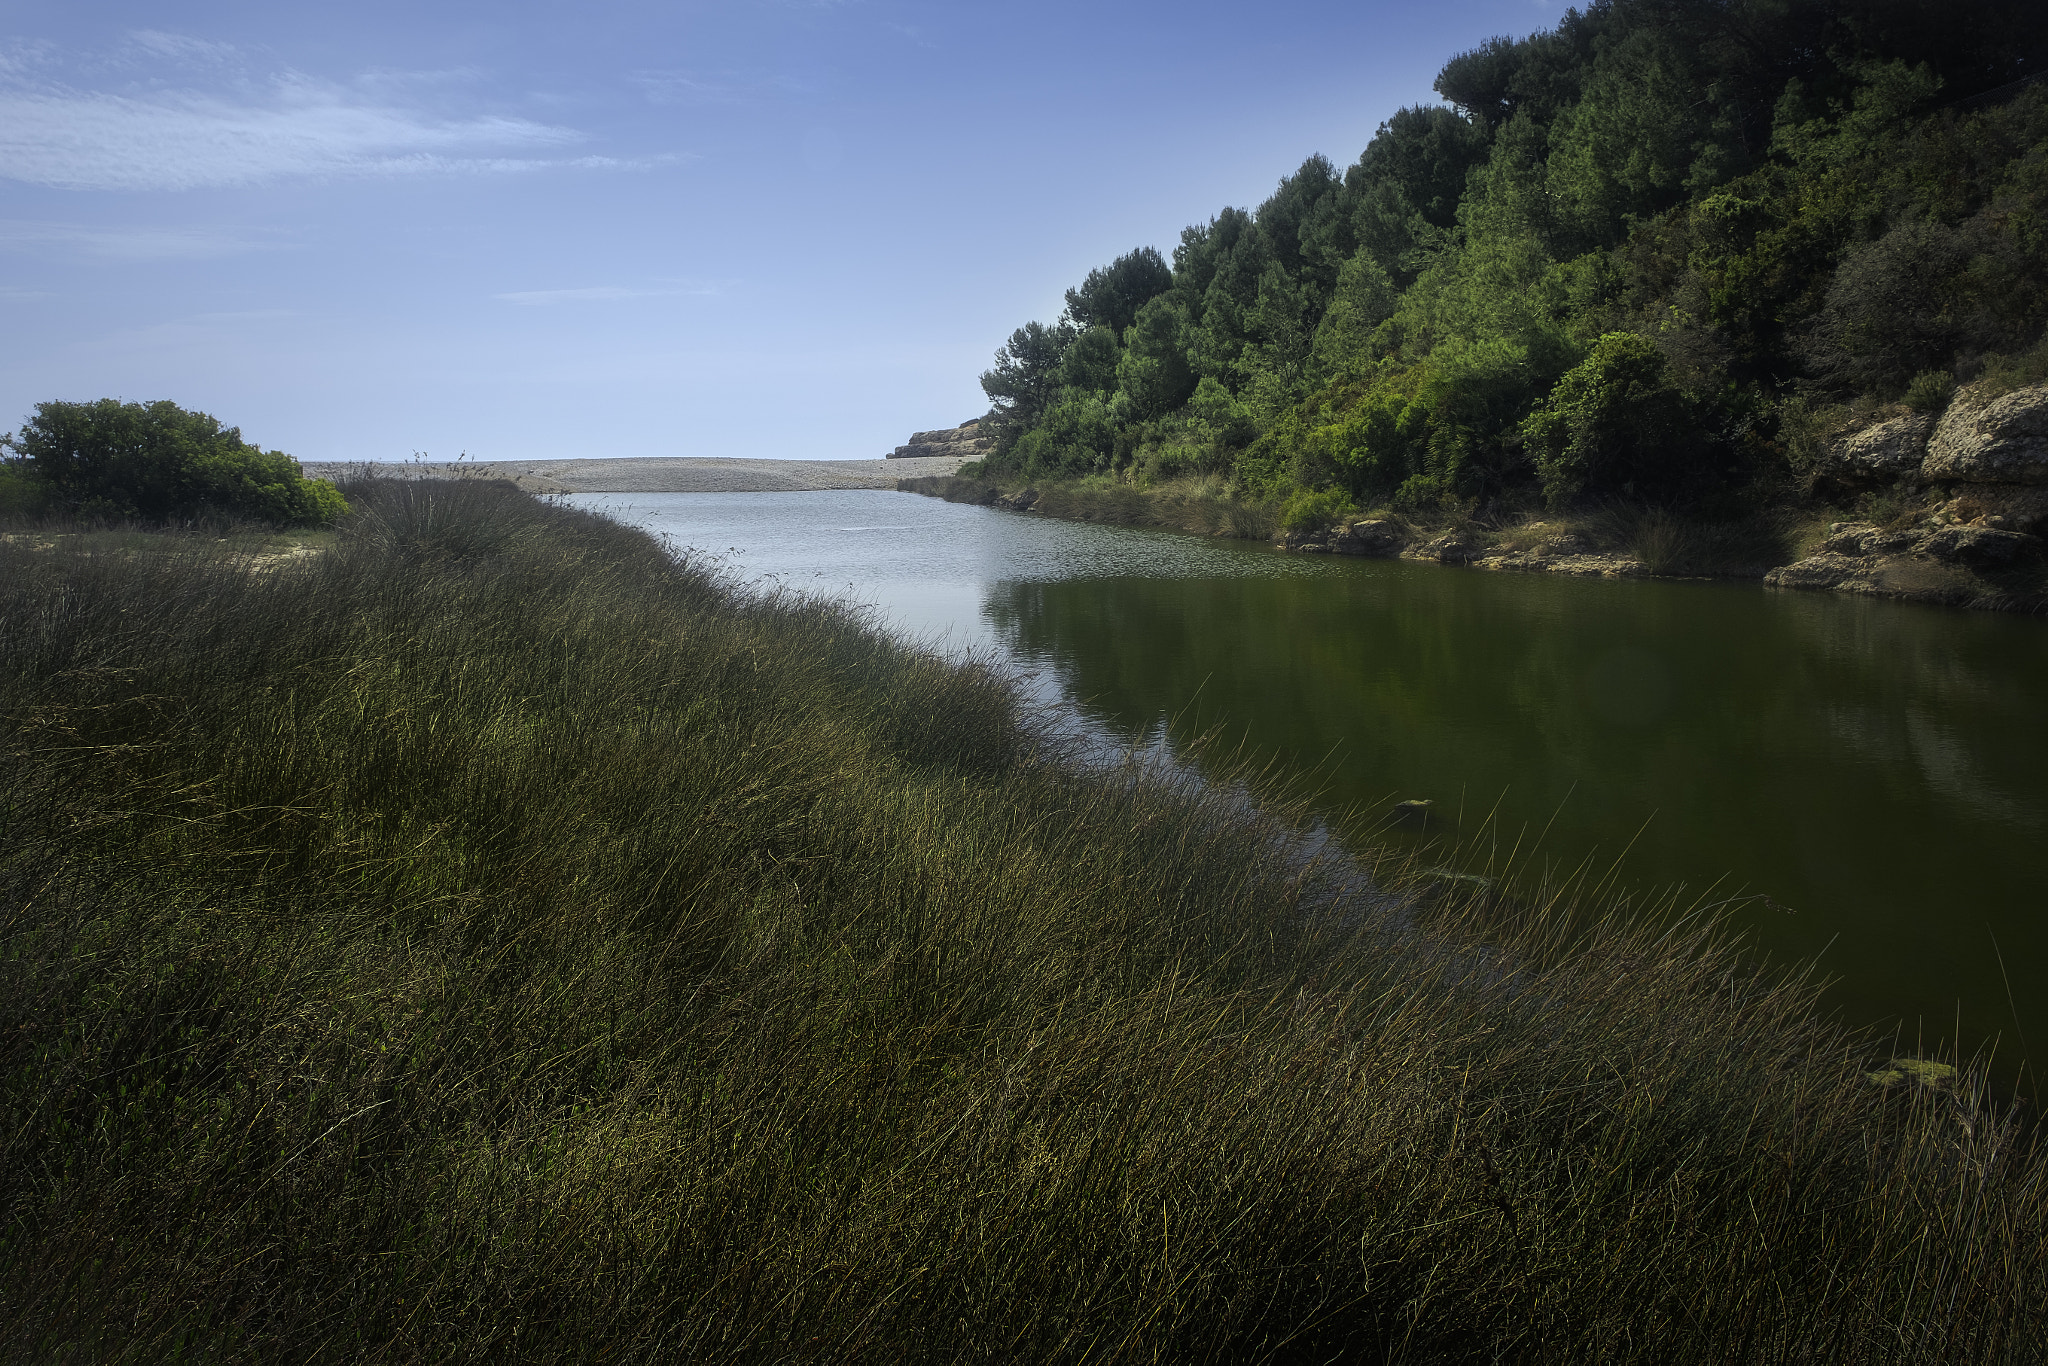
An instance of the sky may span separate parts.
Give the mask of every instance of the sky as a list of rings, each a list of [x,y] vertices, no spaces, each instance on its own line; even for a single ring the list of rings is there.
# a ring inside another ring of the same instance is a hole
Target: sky
[[[240,427],[246,439],[309,461],[684,456],[876,458],[921,429],[958,424],[987,408],[976,378],[1014,327],[1058,316],[1065,288],[1134,246],[1171,250],[1181,230],[1229,205],[1254,207],[1311,153],[1348,166],[1396,108],[1427,101],[1443,60],[1496,34],[1522,35],[1556,22],[1559,7],[1525,0],[1406,3],[922,3],[918,0],[733,0],[729,3],[205,0],[153,4],[0,0],[0,431],[48,399],[172,400]]]

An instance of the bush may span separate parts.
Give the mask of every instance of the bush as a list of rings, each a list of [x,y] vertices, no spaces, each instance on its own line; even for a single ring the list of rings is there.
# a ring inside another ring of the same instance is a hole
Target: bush
[[[43,511],[47,500],[42,486],[20,462],[0,461],[0,516],[9,518],[35,515]]]
[[[1346,493],[1336,488],[1315,492],[1300,490],[1291,495],[1282,507],[1280,519],[1283,527],[1290,532],[1325,530],[1355,512],[1357,507]]]
[[[1930,370],[1917,375],[1905,390],[1904,401],[1908,407],[1923,413],[1937,412],[1947,404],[1955,389],[1954,375],[1947,370]]]
[[[89,403],[46,401],[7,443],[22,456],[22,471],[57,506],[77,514],[167,520],[214,512],[287,526],[324,523],[347,511],[346,502],[332,484],[305,479],[292,456],[246,444],[237,428],[223,427],[215,417],[164,401],[143,404],[104,399]]]
[[[1546,403],[1522,423],[1522,433],[1542,478],[1546,499],[1555,507],[1588,493],[1654,497],[1672,492],[1686,475],[1697,440],[1689,402],[1668,377],[1666,358],[1651,340],[1638,334],[1617,331],[1601,337],[1585,360],[1559,380]]]

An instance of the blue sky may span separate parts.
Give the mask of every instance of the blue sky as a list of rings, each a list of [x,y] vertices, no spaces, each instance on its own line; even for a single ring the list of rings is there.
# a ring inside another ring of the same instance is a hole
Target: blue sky
[[[986,407],[975,379],[1012,327],[1058,314],[1062,292],[1090,268],[1143,243],[1170,250],[1181,228],[1231,203],[1252,207],[1311,152],[1347,165],[1395,108],[1426,100],[1441,61],[1495,33],[1523,34],[1555,21],[1557,8],[1516,0],[1445,4],[929,4],[906,0],[764,3],[110,3],[15,0],[0,7],[0,430],[46,399],[169,398],[240,425],[247,438],[308,460],[693,455],[847,458],[882,455],[915,428],[955,424]]]

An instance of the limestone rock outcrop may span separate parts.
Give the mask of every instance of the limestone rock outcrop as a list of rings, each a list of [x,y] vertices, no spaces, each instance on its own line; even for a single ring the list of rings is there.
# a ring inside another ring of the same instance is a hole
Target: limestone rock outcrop
[[[1897,596],[1921,596],[1929,589],[1924,582],[1916,588],[1906,580],[1925,577],[1927,568],[1915,576],[1911,568],[1916,564],[1939,571],[1999,569],[2039,555],[2044,545],[2040,537],[1993,526],[1954,523],[1885,528],[1869,523],[1833,523],[1826,540],[1807,558],[1769,571],[1763,582],[1772,587],[1834,590]]]
[[[1983,401],[1967,390],[1956,395],[1935,432],[1920,472],[1927,481],[2035,485],[2048,483],[2048,384],[2026,387]]]
[[[1948,519],[1958,524],[1987,526],[1997,529],[2039,533],[2048,528],[2048,485],[2008,484],[1970,484],[1961,489],[1941,510]]]
[[[992,443],[991,438],[981,432],[979,418],[953,428],[914,432],[909,442],[894,449],[886,459],[948,457],[968,460],[979,459],[986,455]]]
[[[1402,552],[1402,558],[1457,564],[1469,563],[1481,556],[1486,548],[1479,538],[1458,531],[1445,533],[1419,545],[1409,547]]]
[[[1889,481],[1920,472],[1927,453],[1928,440],[1935,427],[1934,419],[1927,414],[1907,413],[1845,433],[1830,443],[1828,475],[1851,481]]]
[[[1513,571],[1582,577],[1631,578],[1646,576],[1649,570],[1642,562],[1629,556],[1582,552],[1568,542],[1562,542],[1568,547],[1564,553],[1554,546],[1482,556],[1472,561],[1477,568],[1499,571]]]
[[[1333,529],[1329,535],[1329,546],[1334,553],[1385,558],[1398,555],[1407,542],[1406,534],[1396,522],[1380,519],[1368,519]]]

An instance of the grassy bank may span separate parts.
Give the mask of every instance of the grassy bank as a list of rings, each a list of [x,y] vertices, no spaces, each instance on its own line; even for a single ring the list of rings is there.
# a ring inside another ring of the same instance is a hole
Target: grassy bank
[[[1215,477],[1180,479],[1143,489],[1106,477],[1046,481],[996,480],[955,475],[899,479],[897,488],[955,502],[1023,508],[1063,519],[1249,539],[1270,539],[1281,532],[1277,509],[1235,499],[1225,480]]]
[[[1426,934],[1392,942],[1333,878],[1287,855],[1284,817],[1141,771],[1080,767],[1031,727],[1002,679],[901,646],[829,603],[738,595],[633,531],[490,483],[351,486],[352,515],[329,550],[261,570],[198,539],[132,557],[0,542],[0,1063],[0,1353],[18,1360],[1255,1360],[2036,1361],[2048,1348],[2048,1163],[1962,1076],[1885,1066],[1892,1050],[1815,1020],[1804,986],[1752,970],[1706,929],[1632,929],[1558,893],[1526,905],[1418,900]]]

